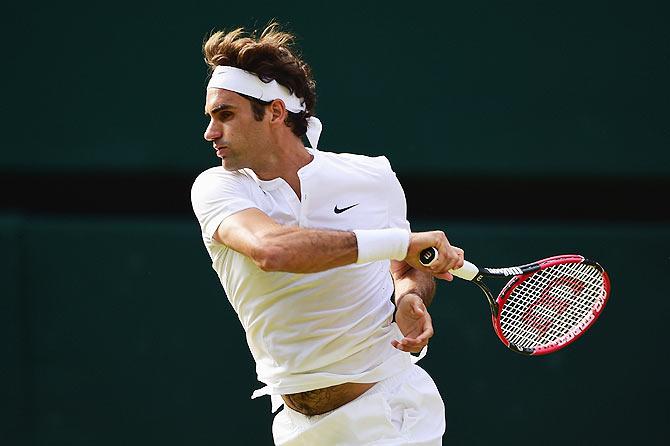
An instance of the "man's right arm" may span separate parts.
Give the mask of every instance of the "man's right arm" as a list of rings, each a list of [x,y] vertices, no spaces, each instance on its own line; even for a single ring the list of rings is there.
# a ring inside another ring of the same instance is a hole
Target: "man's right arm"
[[[234,214],[224,219],[219,226],[214,236],[215,240],[249,257],[260,268],[265,271],[280,271],[296,273],[313,273],[355,263],[359,255],[357,238],[355,232],[304,228],[281,225],[257,208],[250,208]],[[463,262],[457,253],[449,244],[441,230],[411,234],[406,261],[415,268],[436,274],[443,273]],[[437,262],[429,268],[423,267],[418,260],[419,251],[432,246],[438,247],[440,254]]]
[[[310,273],[322,271],[356,262],[358,254],[356,237],[353,232],[326,230],[317,230],[281,225],[257,208],[250,208],[227,217],[219,226],[214,236],[215,240],[251,258],[258,267],[265,271],[282,271],[298,273]]]

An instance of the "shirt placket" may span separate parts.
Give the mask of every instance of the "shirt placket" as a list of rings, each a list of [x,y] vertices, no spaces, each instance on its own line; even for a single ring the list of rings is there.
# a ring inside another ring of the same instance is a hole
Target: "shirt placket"
[[[302,227],[308,227],[309,220],[308,219],[308,212],[310,200],[308,187],[308,183],[303,176],[299,173],[301,196],[300,204],[299,225]]]
[[[288,204],[295,219],[298,224],[301,225],[301,210],[302,206],[300,201],[291,187],[286,182],[282,182],[281,186],[279,188],[284,198]]]

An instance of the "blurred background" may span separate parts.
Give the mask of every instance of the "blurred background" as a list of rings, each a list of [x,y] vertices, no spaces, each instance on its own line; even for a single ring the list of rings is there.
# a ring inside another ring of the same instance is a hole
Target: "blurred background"
[[[554,254],[580,253],[601,263],[611,273],[611,301],[588,334],[563,351],[546,357],[526,358],[504,349],[491,329],[487,304],[477,289],[464,282],[440,283],[432,310],[436,333],[429,354],[420,364],[431,373],[445,397],[449,421],[445,445],[665,444],[668,421],[668,275],[670,264],[670,94],[670,46],[667,3],[648,1],[535,2],[527,1],[293,3],[257,1],[247,3],[150,1],[128,3],[58,2],[11,3],[3,7],[0,30],[3,56],[0,164],[0,445],[271,445],[270,401],[248,399],[258,383],[242,329],[212,270],[189,201],[191,181],[218,160],[204,139],[203,92],[208,78],[200,47],[210,30],[240,27],[260,30],[273,17],[295,34],[317,80],[317,114],[324,123],[321,150],[388,156],[405,187],[413,229],[444,229],[452,243],[465,248],[469,259],[486,267],[517,264]]]

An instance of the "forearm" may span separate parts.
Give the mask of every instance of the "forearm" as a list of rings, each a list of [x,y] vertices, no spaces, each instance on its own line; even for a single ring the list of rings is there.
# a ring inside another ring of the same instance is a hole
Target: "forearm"
[[[313,229],[281,225],[257,208],[250,208],[230,216],[222,221],[214,234],[213,239],[250,258],[260,268],[265,271],[277,271],[297,273],[314,273],[354,263],[364,263],[388,259],[401,259],[406,257],[408,249],[409,235],[405,230],[394,228],[346,231],[323,229]]]
[[[404,296],[411,293],[419,296],[427,307],[431,305],[436,290],[436,286],[434,278],[431,273],[417,270],[405,262],[394,261],[392,264],[392,271],[395,287],[395,297],[396,307]]]
[[[252,257],[263,270],[270,271],[280,271],[298,273],[314,273],[354,263],[358,260],[358,252],[356,235],[352,232],[342,231],[309,229],[279,225],[259,235],[257,243],[257,249]]]

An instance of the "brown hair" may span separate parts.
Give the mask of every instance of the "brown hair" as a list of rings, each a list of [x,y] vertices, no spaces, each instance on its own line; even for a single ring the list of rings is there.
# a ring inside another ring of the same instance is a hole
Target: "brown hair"
[[[298,97],[304,100],[306,109],[304,112],[296,113],[289,112],[285,122],[297,136],[304,136],[307,128],[307,118],[313,115],[316,101],[315,84],[309,67],[299,56],[293,46],[295,38],[292,34],[278,30],[279,26],[276,22],[271,22],[258,38],[255,34],[248,35],[242,27],[229,32],[219,31],[213,33],[203,44],[204,61],[210,66],[210,73],[217,66],[223,65],[236,67],[256,74],[262,80],[268,82],[274,80],[286,87]],[[243,95],[250,100],[256,119],[262,119],[265,111],[264,105],[268,103]]]

